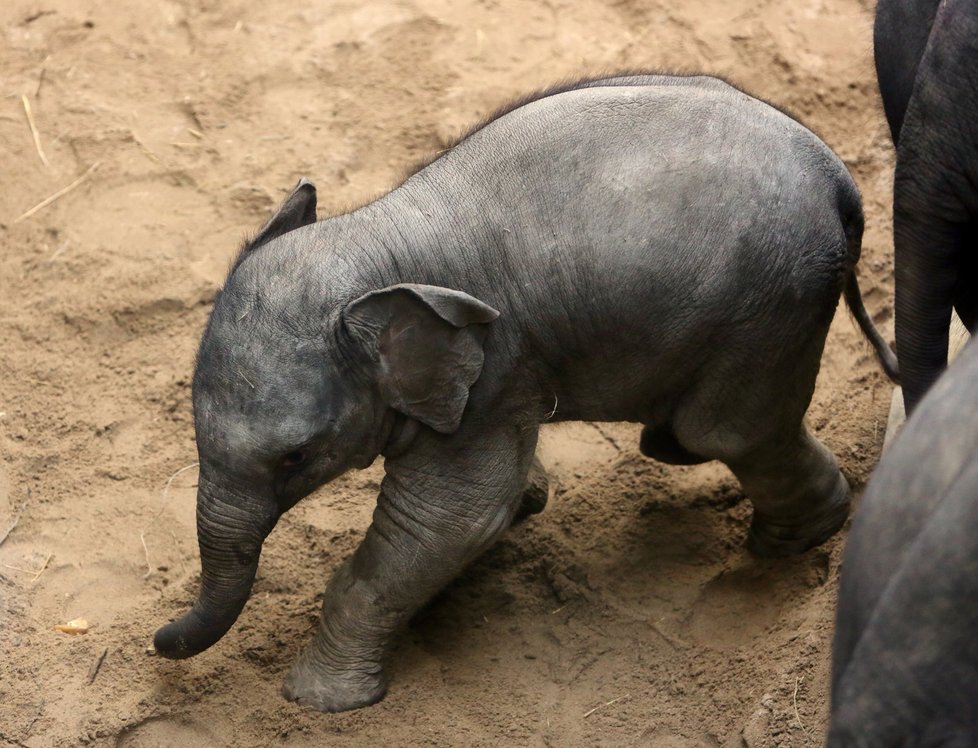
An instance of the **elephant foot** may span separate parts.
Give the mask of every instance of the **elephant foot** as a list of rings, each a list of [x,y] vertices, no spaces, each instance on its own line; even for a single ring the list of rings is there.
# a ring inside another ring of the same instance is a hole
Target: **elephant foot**
[[[282,687],[282,693],[285,698],[305,708],[334,713],[366,707],[379,701],[386,695],[387,681],[382,671],[372,672],[348,671],[325,671],[309,661],[305,653],[291,670]]]
[[[800,554],[825,542],[842,528],[848,518],[851,502],[849,485],[840,472],[837,485],[831,499],[818,507],[817,511],[798,517],[787,519],[765,516],[755,511],[745,545],[751,552],[761,557],[780,557]]]

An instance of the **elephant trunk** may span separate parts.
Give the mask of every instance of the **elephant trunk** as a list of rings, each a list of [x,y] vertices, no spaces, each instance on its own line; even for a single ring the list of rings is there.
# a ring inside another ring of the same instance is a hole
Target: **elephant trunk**
[[[277,521],[277,512],[270,511],[269,503],[213,486],[202,474],[198,489],[197,526],[202,568],[201,589],[193,608],[179,619],[160,628],[154,636],[154,647],[160,655],[173,659],[182,659],[196,655],[213,645],[232,627],[248,599],[256,574],[262,543]]]

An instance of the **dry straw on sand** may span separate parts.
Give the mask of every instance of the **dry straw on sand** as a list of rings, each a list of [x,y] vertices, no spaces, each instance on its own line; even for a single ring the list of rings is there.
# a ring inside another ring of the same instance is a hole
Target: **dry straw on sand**
[[[32,135],[36,151],[41,161],[45,167],[51,166],[41,146],[40,135],[35,123],[30,103],[26,95],[21,95],[22,102],[25,113]]]
[[[28,218],[78,187],[95,171],[101,162],[95,162],[78,178],[70,184],[42,201],[19,216],[13,223],[18,223]]]

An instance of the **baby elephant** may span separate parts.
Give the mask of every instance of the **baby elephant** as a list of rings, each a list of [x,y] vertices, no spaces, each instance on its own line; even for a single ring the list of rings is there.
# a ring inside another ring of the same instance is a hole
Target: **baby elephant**
[[[803,425],[828,328],[842,290],[860,325],[892,367],[892,354],[868,321],[854,277],[863,223],[858,191],[842,163],[814,134],[775,109],[714,78],[649,75],[586,81],[547,91],[500,112],[386,196],[351,213],[315,222],[315,187],[303,180],[240,255],[217,301],[201,343],[192,391],[200,469],[197,516],[202,572],[200,597],[189,614],[157,631],[154,647],[163,657],[187,658],[211,646],[230,629],[248,599],[263,542],[280,516],[300,499],[350,468],[364,468],[383,454],[386,470],[372,523],[356,553],[337,571],[327,588],[317,634],[285,680],[285,697],[322,711],[340,711],[372,704],[386,693],[383,658],[393,635],[417,609],[498,538],[519,511],[541,421],[634,421],[645,425],[640,446],[646,454],[673,464],[721,460],[731,467],[755,506],[748,544],[762,555],[798,553],[829,538],[847,518],[850,491],[833,457]]]
[[[828,746],[835,748],[866,746],[940,746],[960,748],[978,745],[978,400],[978,343],[972,341],[930,390],[881,461],[870,482],[850,532],[842,569],[832,668],[832,714]]]

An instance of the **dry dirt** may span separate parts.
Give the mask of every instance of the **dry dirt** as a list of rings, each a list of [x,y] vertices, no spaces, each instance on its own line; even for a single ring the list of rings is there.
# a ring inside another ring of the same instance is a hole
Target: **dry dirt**
[[[466,125],[511,97],[568,76],[631,67],[718,72],[794,112],[842,155],[864,191],[868,224],[860,272],[867,306],[889,334],[892,281],[888,200],[893,161],[871,66],[871,0],[512,0],[319,2],[218,0],[9,0],[0,7],[0,169],[0,535],[17,522],[0,547],[0,740],[15,746],[565,746],[808,746],[822,743],[827,716],[828,661],[842,538],[786,562],[758,561],[741,549],[750,510],[732,476],[719,465],[672,469],[641,458],[633,424],[567,425],[544,432],[544,457],[561,484],[545,513],[516,528],[420,614],[400,638],[391,658],[392,690],[382,704],[342,716],[302,712],[278,696],[281,679],[313,625],[326,578],[357,543],[368,521],[382,467],[348,475],[289,512],[266,544],[255,593],[236,628],[214,648],[193,660],[172,662],[146,654],[154,629],[190,604],[198,582],[194,500],[195,460],[189,385],[195,346],[230,256],[301,174],[319,184],[322,215],[371,199]],[[840,311],[833,326],[809,419],[859,491],[878,458],[890,389],[848,315]],[[90,620],[91,633],[71,638],[50,626],[78,616]],[[87,173],[75,189],[23,221],[17,216]],[[28,97],[49,167],[41,163],[20,97]]]

